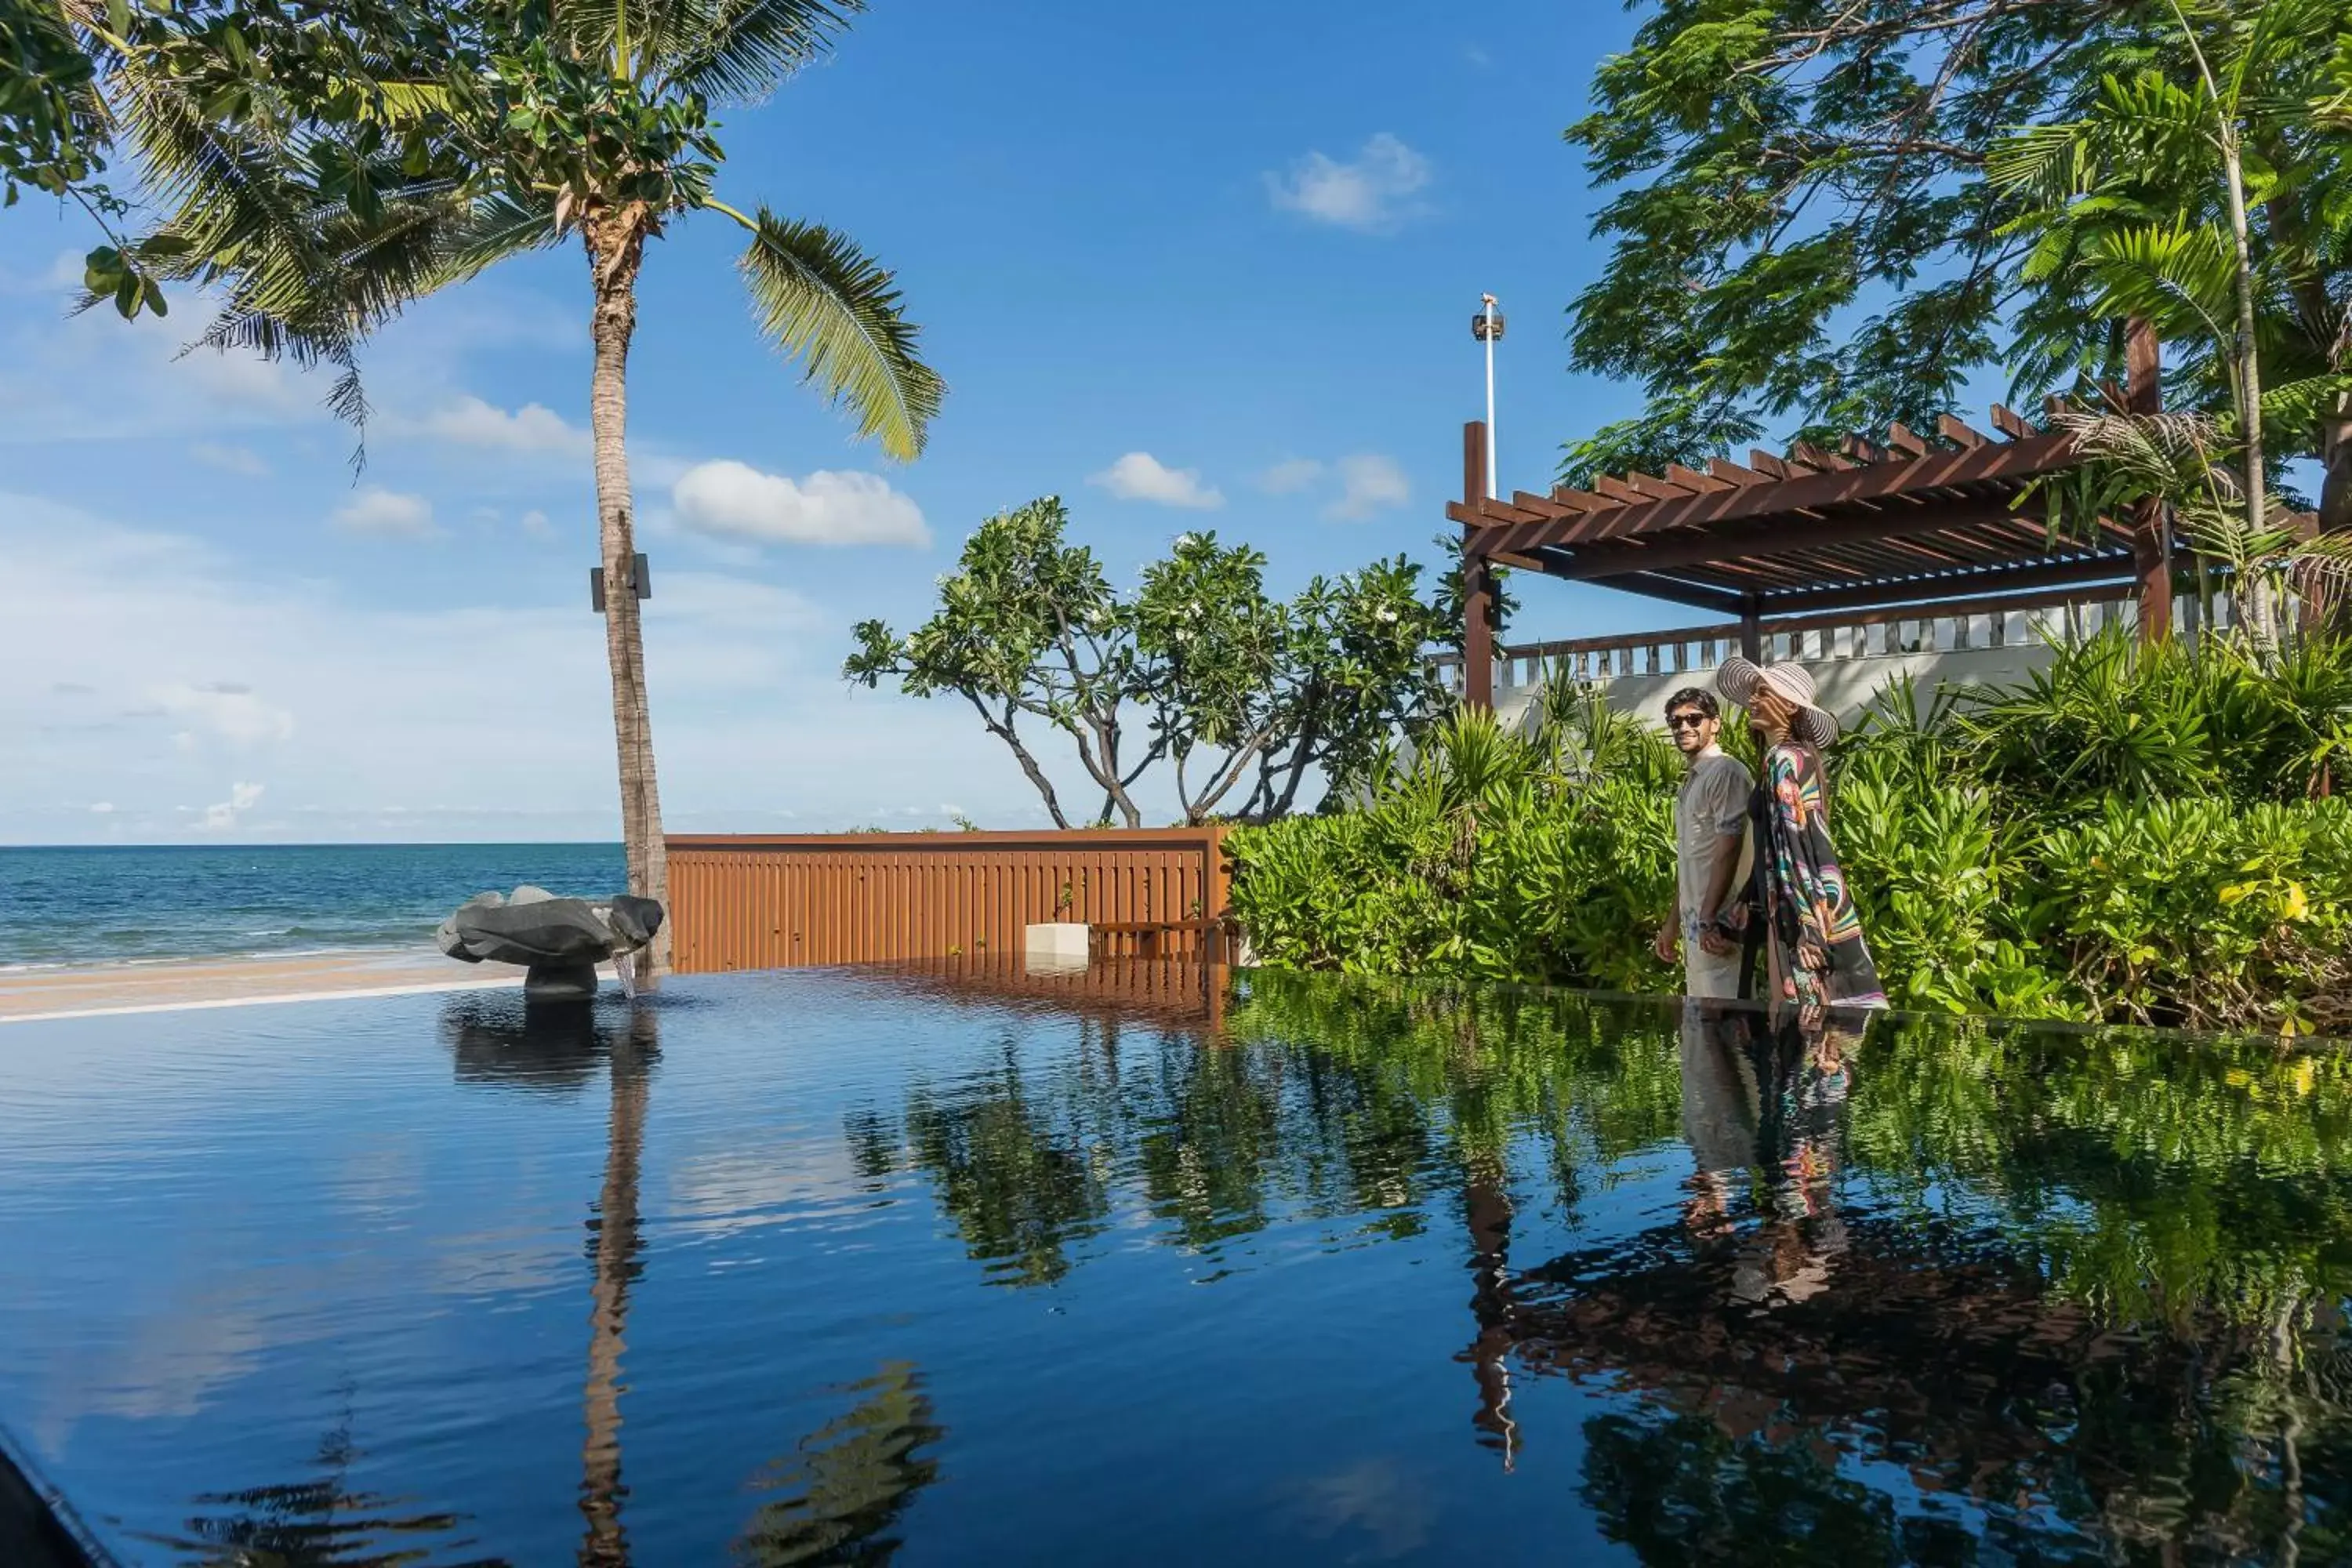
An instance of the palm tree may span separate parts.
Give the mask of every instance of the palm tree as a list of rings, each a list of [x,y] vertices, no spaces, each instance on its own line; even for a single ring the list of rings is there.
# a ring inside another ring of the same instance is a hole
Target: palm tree
[[[715,212],[746,231],[740,268],[760,331],[895,459],[919,456],[945,388],[921,358],[892,276],[836,230],[721,202],[713,187],[721,153],[709,106],[761,100],[829,49],[863,0],[433,0],[415,9],[399,0],[300,1],[279,13],[201,18],[144,39],[115,39],[93,18],[110,101],[137,147],[167,217],[133,248],[133,263],[160,278],[200,280],[224,291],[224,307],[198,342],[341,368],[329,404],[354,422],[365,419],[355,354],[369,331],[411,302],[521,252],[577,239],[588,263],[593,363],[589,398],[614,721],[630,891],[667,902],[667,870],[634,576],[634,510],[625,443],[626,375],[646,246],[689,214]],[[668,966],[667,927],[636,962],[646,982]]]

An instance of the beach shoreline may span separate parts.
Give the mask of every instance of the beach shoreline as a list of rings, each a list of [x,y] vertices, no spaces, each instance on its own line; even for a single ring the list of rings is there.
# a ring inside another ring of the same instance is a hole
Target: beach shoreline
[[[0,971],[0,1026],[67,1018],[318,1000],[518,987],[523,980],[522,967],[495,963],[467,964],[449,959],[428,946],[299,954],[133,962],[98,965],[26,968]]]

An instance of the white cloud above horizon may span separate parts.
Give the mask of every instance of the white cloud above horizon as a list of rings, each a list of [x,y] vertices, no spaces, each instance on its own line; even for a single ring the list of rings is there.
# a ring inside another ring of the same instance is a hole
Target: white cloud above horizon
[[[602,629],[572,586],[542,602],[373,603],[314,576],[272,572],[187,536],[125,529],[86,511],[24,494],[0,494],[0,541],[19,589],[11,632],[44,652],[37,679],[0,686],[0,842],[82,842],[603,839],[615,836],[609,680]],[[962,800],[981,819],[1013,826],[1035,817],[1035,796],[1008,752],[952,706],[845,689],[837,673],[847,642],[843,611],[742,573],[668,569],[646,606],[646,656],[669,825],[677,831],[772,830],[787,819],[815,831],[872,822],[875,798]],[[243,804],[225,780],[268,786]],[[919,781],[955,778],[954,793]]]
[[[1308,488],[1321,476],[1325,466],[1316,459],[1294,458],[1278,462],[1259,476],[1257,482],[1260,489],[1269,494],[1279,495],[1296,494]]]
[[[1341,494],[1324,509],[1327,518],[1350,521],[1365,521],[1378,511],[1405,505],[1410,500],[1410,484],[1401,466],[1392,458],[1380,454],[1356,454],[1339,458],[1333,466],[1341,482]]]
[[[330,521],[338,530],[359,536],[391,539],[426,540],[440,536],[441,531],[434,521],[433,504],[423,497],[368,486],[331,514]]]
[[[417,423],[416,427],[428,436],[456,444],[519,453],[586,456],[593,447],[589,431],[575,426],[541,404],[529,403],[510,412],[468,394],[446,405]]]
[[[1277,210],[1296,213],[1313,221],[1364,233],[1388,232],[1430,210],[1421,195],[1431,184],[1433,171],[1430,161],[1389,132],[1370,135],[1353,162],[1340,162],[1316,149],[1293,163],[1288,173],[1264,176],[1270,199]]]
[[[696,464],[678,478],[671,489],[677,523],[687,531],[719,539],[761,544],[927,547],[930,532],[916,502],[879,476],[868,472],[818,470],[799,480],[767,473],[739,461],[724,459]]]
[[[1391,457],[1375,453],[1355,453],[1328,462],[1309,458],[1287,458],[1257,476],[1257,488],[1271,495],[1292,496],[1318,490],[1329,497],[1320,510],[1326,519],[1346,521],[1362,521],[1381,511],[1402,506],[1411,500],[1411,484],[1401,464]]]
[[[1087,482],[1104,489],[1119,499],[1192,510],[1213,510],[1224,506],[1224,497],[1217,488],[1202,484],[1200,469],[1192,468],[1177,469],[1167,467],[1148,452],[1138,450],[1124,454],[1107,468],[1088,477]]]
[[[235,747],[249,749],[268,742],[291,740],[297,729],[294,713],[264,700],[246,684],[215,680],[196,684],[174,682],[150,689],[150,700],[163,714],[194,727]]]
[[[266,792],[264,785],[258,783],[236,782],[232,784],[229,800],[203,807],[201,827],[207,832],[225,832],[236,826],[242,815],[257,805]]]

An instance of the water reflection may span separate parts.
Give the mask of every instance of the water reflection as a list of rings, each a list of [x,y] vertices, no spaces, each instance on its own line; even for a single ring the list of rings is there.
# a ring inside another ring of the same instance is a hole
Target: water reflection
[[[793,1457],[775,1461],[753,1484],[758,1489],[786,1494],[762,1504],[733,1545],[737,1561],[764,1568],[795,1565],[881,1565],[891,1562],[903,1542],[892,1532],[915,1497],[939,1476],[939,1463],[929,1454],[944,1437],[919,1370],[904,1363],[887,1365],[876,1375],[845,1390],[864,1395],[850,1410],[801,1441]]]
[[[609,1096],[604,1181],[586,1224],[586,1253],[593,1267],[579,1503],[584,1525],[577,1557],[583,1568],[625,1568],[630,1555],[622,1514],[627,1492],[622,1475],[622,1370],[631,1288],[643,1273],[639,1210],[644,1140],[651,1074],[659,1054],[658,1013],[645,1002],[617,1011],[584,1002],[534,1004],[514,995],[453,998],[442,1014],[442,1036],[452,1049],[459,1080],[564,1093],[583,1089],[600,1062],[607,1068]]]
[[[1528,1412],[1529,1380],[1565,1377],[1619,1398],[1583,1431],[1588,1492],[1610,1532],[1649,1562],[1753,1560],[1801,1515],[1805,1550],[1874,1562],[2014,1560],[2316,1561],[2350,1557],[2352,1354],[2340,1330],[2352,1280],[2352,1058],[2131,1035],[2050,1036],[1950,1024],[1691,1012],[1526,993],[1349,984],[1264,973],[1250,976],[1216,1043],[1181,1030],[1116,1035],[1044,1071],[1006,1043],[996,1067],[854,1113],[848,1128],[870,1173],[916,1171],[995,1284],[1044,1288],[1085,1265],[1108,1220],[1130,1201],[1153,1214],[1152,1239],[1218,1260],[1276,1216],[1328,1215],[1343,1239],[1374,1245],[1450,1215],[1462,1238],[1474,1436],[1510,1468],[1543,1434]],[[1677,1202],[1590,1225],[1601,1199],[1660,1163],[1682,1165]]]
[[[611,1089],[604,1179],[594,1214],[588,1223],[593,1263],[590,1341],[583,1408],[585,1428],[580,1503],[585,1525],[578,1559],[583,1568],[625,1568],[629,1553],[621,1515],[626,1491],[622,1479],[621,1375],[630,1287],[642,1273],[639,1193],[650,1071],[659,1050],[656,1015],[650,1006],[632,1006],[625,1028],[614,1031],[609,1050]],[[574,1028],[593,1026],[580,1019]]]
[[[444,1045],[450,1050],[458,1082],[560,1095],[576,1094],[585,1089],[609,1058],[614,1024],[600,1025],[596,1007],[587,1003],[526,1005],[517,994],[473,994],[456,996],[445,1005],[438,1023]]]
[[[469,1542],[445,1541],[465,1524],[461,1516],[448,1512],[402,1511],[405,1501],[351,1489],[346,1478],[357,1455],[347,1419],[322,1440],[310,1479],[198,1497],[183,1535],[152,1537],[194,1568],[394,1568],[435,1564],[446,1568],[509,1568],[504,1558],[444,1555],[465,1551]]]

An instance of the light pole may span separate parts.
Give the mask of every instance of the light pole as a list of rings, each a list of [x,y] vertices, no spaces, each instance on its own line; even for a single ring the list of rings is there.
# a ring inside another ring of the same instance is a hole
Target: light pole
[[[1499,496],[1496,459],[1494,354],[1496,342],[1505,334],[1505,318],[1496,309],[1496,298],[1490,293],[1483,293],[1481,310],[1473,318],[1473,336],[1484,344],[1486,405],[1486,463],[1488,496],[1492,498]]]

